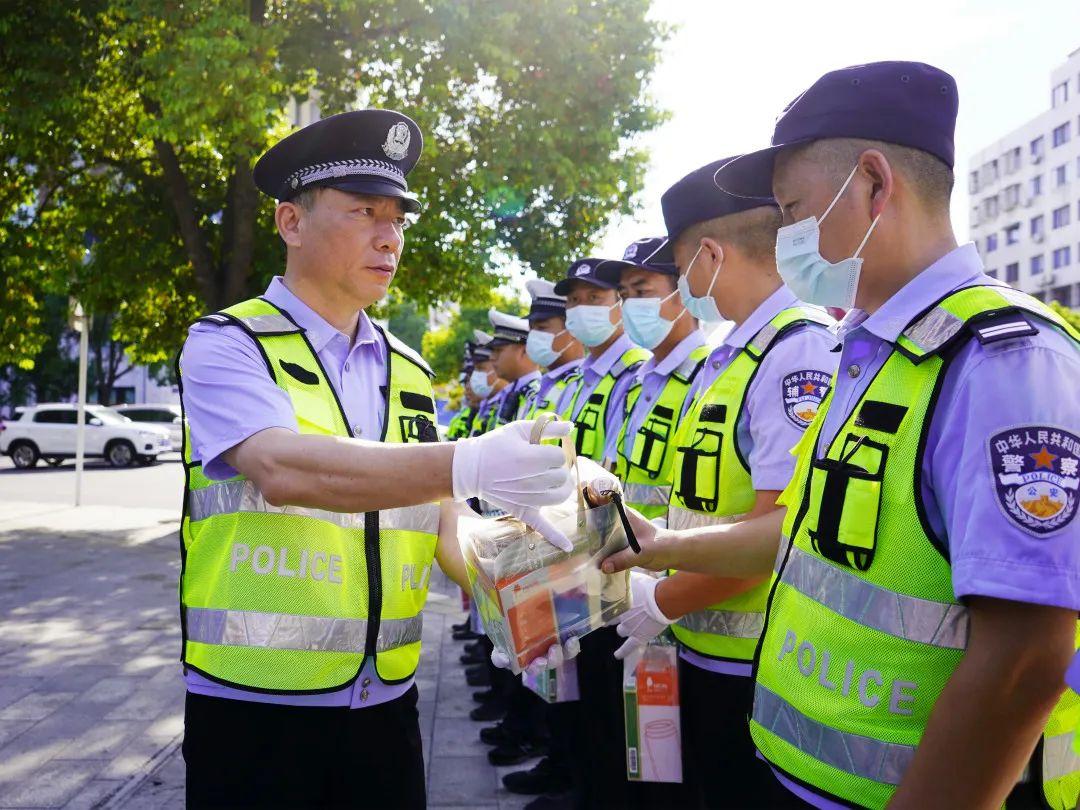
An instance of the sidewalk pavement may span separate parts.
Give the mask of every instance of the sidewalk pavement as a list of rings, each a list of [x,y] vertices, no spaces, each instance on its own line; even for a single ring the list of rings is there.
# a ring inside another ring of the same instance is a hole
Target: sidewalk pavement
[[[172,510],[107,507],[63,507],[53,504],[0,502],[0,808],[183,808],[183,765],[181,756],[183,689],[178,663],[180,644],[175,590],[179,571],[177,514]],[[481,725],[467,719],[474,705],[458,657],[463,646],[450,640],[449,624],[462,619],[456,587],[437,572],[425,616],[422,657],[417,675],[420,719],[428,777],[428,797],[431,808],[476,807],[521,808],[529,798],[511,795],[501,787],[501,775],[533,764],[498,769],[490,766],[477,736]]]

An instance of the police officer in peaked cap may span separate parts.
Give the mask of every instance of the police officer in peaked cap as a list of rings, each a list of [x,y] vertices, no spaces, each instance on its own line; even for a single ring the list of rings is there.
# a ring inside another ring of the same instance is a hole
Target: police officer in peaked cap
[[[186,699],[184,755],[187,766],[187,802],[192,807],[424,806],[425,784],[413,678],[420,652],[421,614],[434,561],[463,587],[468,587],[456,539],[456,503],[478,495],[540,528],[560,545],[566,540],[536,517],[537,507],[567,498],[572,486],[558,447],[529,444],[531,422],[511,423],[482,437],[438,443],[430,369],[421,357],[371,320],[365,310],[385,296],[400,266],[407,215],[421,208],[406,179],[421,155],[422,135],[412,119],[392,110],[361,110],[333,116],[297,131],[272,147],[253,168],[258,189],[277,200],[275,224],[286,249],[285,269],[262,294],[200,319],[191,328],[178,363],[186,423],[184,447],[186,483],[182,530],[181,608]]]

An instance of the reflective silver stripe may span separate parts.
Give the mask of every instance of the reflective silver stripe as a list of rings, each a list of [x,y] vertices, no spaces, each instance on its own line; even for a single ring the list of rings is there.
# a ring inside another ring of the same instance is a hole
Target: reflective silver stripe
[[[915,755],[916,747],[892,743],[838,730],[818,722],[805,715],[759,682],[755,686],[753,720],[769,731],[813,758],[842,771],[877,782],[894,785],[898,784]]]
[[[623,488],[625,501],[632,504],[649,505],[666,505],[670,498],[671,486],[639,483],[624,483]]]
[[[672,529],[686,529],[720,525],[736,522],[742,519],[744,515],[723,516],[686,509],[672,504],[668,511],[668,526]]]
[[[751,639],[759,637],[764,625],[765,614],[760,612],[722,611],[718,610],[704,610],[687,614],[676,622],[679,626],[689,631],[736,638]]]
[[[778,327],[770,323],[764,327],[750,340],[749,345],[756,353],[760,354],[766,350],[779,331]]]
[[[905,330],[903,334],[924,352],[929,353],[934,351],[950,339],[962,328],[964,321],[941,307],[935,307],[929,313]]]
[[[369,621],[363,619],[348,619],[235,610],[188,607],[185,612],[187,639],[205,644],[278,649],[338,652],[364,652]],[[382,652],[420,641],[423,619],[422,614],[406,619],[380,620],[376,650]]]
[[[198,521],[212,516],[242,512],[262,512],[303,516],[325,521],[345,529],[362,530],[364,526],[364,513],[347,513],[294,506],[277,507],[268,503],[251,480],[243,479],[215,483],[205,488],[190,490],[187,513],[191,521]],[[433,534],[437,533],[439,524],[439,505],[432,503],[380,511],[380,530],[406,530]]]
[[[695,357],[692,355],[684,360],[673,372],[684,379],[688,379],[702,361],[701,358]]]
[[[238,318],[249,330],[256,334],[288,332],[293,333],[303,331],[284,315],[277,313],[269,313]]]
[[[1072,747],[1074,732],[1070,731],[1065,733],[1045,738],[1043,742],[1043,776],[1044,780],[1058,779],[1080,771],[1080,758]]]
[[[782,575],[782,582],[840,615],[863,626],[884,632],[899,638],[943,648],[965,649],[968,635],[968,616],[965,608],[956,604],[938,602],[901,594],[870,583],[797,547],[792,547]]]

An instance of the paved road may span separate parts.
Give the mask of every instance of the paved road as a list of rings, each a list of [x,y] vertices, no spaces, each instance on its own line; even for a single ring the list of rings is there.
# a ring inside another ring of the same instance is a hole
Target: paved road
[[[177,453],[162,455],[163,461],[151,466],[114,469],[101,460],[88,460],[84,471],[83,504],[168,509],[179,511],[183,486],[183,471],[180,457]],[[74,461],[66,461],[61,467],[53,468],[42,463],[30,470],[16,470],[7,456],[0,456],[0,503],[19,501],[59,503],[73,506],[75,485]]]
[[[0,808],[183,808],[183,764],[177,749],[182,731],[183,687],[177,663],[179,646],[175,585],[179,571],[176,511],[105,506],[73,508],[54,502],[13,502],[8,494],[12,482],[49,482],[61,473],[19,475],[0,471]],[[473,704],[458,657],[462,645],[450,641],[448,625],[462,616],[455,590],[440,573],[432,578],[433,595],[425,612],[423,652],[418,675],[420,721],[428,770],[429,803],[433,808],[478,807],[520,808],[527,800],[502,790],[498,777],[510,769],[491,768],[477,736],[480,726],[466,717]],[[139,487],[139,498],[153,502],[166,495],[152,491],[153,476],[177,475],[178,464],[145,470],[96,471],[101,480],[117,482],[98,491],[105,501],[131,498],[125,489]]]

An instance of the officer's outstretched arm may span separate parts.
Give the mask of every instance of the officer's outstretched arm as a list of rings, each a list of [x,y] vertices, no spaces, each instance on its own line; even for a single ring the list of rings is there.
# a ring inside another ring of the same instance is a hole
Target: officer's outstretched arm
[[[470,586],[464,560],[458,539],[458,519],[462,516],[475,516],[475,513],[458,502],[447,499],[440,504],[440,521],[436,553],[436,559],[441,570],[453,581],[467,593],[470,593]]]
[[[715,576],[741,579],[767,575],[774,565],[781,535],[781,529],[785,510],[780,508],[763,515],[732,524],[676,531],[658,528],[632,509],[627,510],[641,549],[640,554],[628,549],[608,557],[602,565],[604,571],[610,573],[634,567],[660,571],[672,568]]]
[[[985,597],[969,597],[969,647],[935,705],[914,758],[892,800],[890,808],[1000,808],[1030,758],[1050,712],[1065,688],[1064,675],[1073,655],[1076,611]]]
[[[533,421],[511,423],[478,437],[447,443],[400,444],[372,442],[332,436],[301,434],[279,427],[257,432],[224,454],[225,461],[253,482],[272,506],[290,505],[352,513],[411,506],[453,498],[461,500],[480,496],[538,529],[554,544],[569,547],[568,540],[544,521],[537,508],[566,500],[574,489],[561,447],[530,443]],[[571,427],[567,422],[558,427],[565,433]]]

